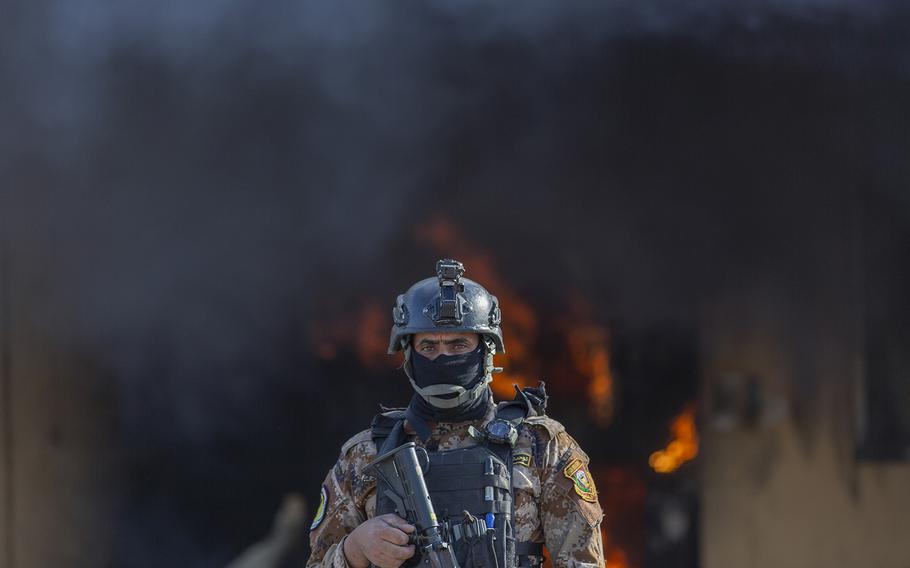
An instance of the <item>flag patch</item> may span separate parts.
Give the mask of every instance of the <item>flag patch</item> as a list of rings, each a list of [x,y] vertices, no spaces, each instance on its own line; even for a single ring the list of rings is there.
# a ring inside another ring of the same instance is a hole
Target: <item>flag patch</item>
[[[572,481],[576,493],[584,500],[590,502],[597,502],[597,492],[592,478],[585,463],[579,458],[574,458],[564,469],[564,475]]]
[[[326,510],[328,503],[328,492],[326,487],[322,486],[320,494],[320,501],[310,528],[311,531],[316,528],[321,523],[325,516]]]

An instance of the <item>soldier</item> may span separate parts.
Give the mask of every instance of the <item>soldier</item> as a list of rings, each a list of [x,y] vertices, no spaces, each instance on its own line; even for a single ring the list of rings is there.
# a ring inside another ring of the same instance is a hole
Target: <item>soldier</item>
[[[395,514],[395,506],[385,494],[385,484],[363,470],[376,457],[410,440],[426,449],[429,466],[424,477],[432,502],[461,568],[540,568],[545,544],[554,567],[604,567],[600,525],[603,516],[585,453],[559,422],[545,415],[546,395],[543,384],[517,392],[515,400],[495,404],[489,386],[494,372],[502,370],[493,366],[494,354],[504,351],[498,300],[478,284],[464,277],[462,263],[448,259],[437,262],[437,276],[418,282],[397,298],[388,353],[404,352],[403,368],[415,392],[407,408],[384,412],[374,417],[372,427],[347,440],[321,488],[319,505],[311,525],[309,568],[396,568],[414,563],[415,550],[408,537],[416,528]]]

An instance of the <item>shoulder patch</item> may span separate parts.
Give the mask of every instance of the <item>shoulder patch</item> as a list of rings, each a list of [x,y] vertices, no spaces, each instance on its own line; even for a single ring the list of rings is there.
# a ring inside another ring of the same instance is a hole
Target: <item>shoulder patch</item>
[[[575,492],[584,500],[592,503],[597,501],[597,492],[592,478],[588,470],[586,463],[580,458],[573,458],[565,467],[563,471],[564,475],[573,482]]]
[[[328,500],[329,500],[327,488],[323,485],[320,492],[320,501],[313,520],[310,526],[310,530],[317,528],[324,518],[328,505]]]
[[[564,426],[556,420],[545,415],[543,416],[539,416],[529,417],[525,419],[525,423],[542,427],[548,432],[551,438],[555,438],[558,433],[565,431]]]
[[[367,429],[358,433],[349,439],[343,444],[340,453],[343,457],[351,448],[360,443],[372,441],[371,430]]]
[[[521,465],[526,467],[530,467],[532,457],[530,453],[517,452],[513,454],[513,465]]]

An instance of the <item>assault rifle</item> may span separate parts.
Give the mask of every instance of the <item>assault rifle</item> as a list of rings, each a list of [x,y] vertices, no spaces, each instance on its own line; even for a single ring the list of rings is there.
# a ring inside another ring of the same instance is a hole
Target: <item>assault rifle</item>
[[[385,494],[395,504],[397,514],[416,527],[415,532],[411,534],[411,543],[415,545],[420,559],[420,566],[431,568],[459,568],[453,549],[443,537],[423,476],[424,472],[417,459],[417,450],[422,450],[428,467],[429,460],[425,449],[416,447],[415,442],[408,442],[376,458],[364,468],[364,472],[382,480],[386,484]]]

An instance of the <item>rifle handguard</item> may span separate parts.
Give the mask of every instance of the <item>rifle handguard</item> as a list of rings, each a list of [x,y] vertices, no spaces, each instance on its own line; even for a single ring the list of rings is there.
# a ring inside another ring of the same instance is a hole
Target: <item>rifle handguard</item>
[[[395,504],[397,514],[415,526],[417,530],[410,536],[421,557],[421,564],[431,568],[459,568],[452,547],[443,539],[439,524],[423,475],[429,467],[429,459],[425,449],[419,448],[426,458],[426,468],[421,467],[417,457],[417,445],[413,442],[408,442],[374,459],[364,468],[364,472],[374,476],[386,484],[385,495]]]

